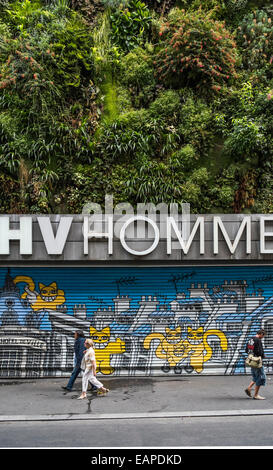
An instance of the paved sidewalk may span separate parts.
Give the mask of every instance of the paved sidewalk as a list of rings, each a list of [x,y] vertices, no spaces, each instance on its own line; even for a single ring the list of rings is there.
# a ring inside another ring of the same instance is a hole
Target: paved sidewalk
[[[267,386],[261,387],[260,392],[268,399],[261,401],[254,400],[247,397],[244,390],[250,381],[250,376],[187,376],[183,377],[158,377],[140,378],[100,377],[103,383],[110,388],[110,392],[105,396],[98,396],[93,392],[88,392],[88,400],[76,400],[81,391],[81,379],[77,378],[73,392],[65,393],[60,387],[68,382],[66,378],[36,379],[23,380],[19,379],[0,379],[0,421],[57,420],[128,418],[142,418],[185,417],[255,415],[273,414],[273,376],[267,376]]]

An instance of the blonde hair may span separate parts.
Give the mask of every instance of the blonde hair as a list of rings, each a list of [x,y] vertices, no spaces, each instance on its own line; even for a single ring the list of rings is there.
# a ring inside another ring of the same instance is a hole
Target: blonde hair
[[[94,347],[94,343],[92,339],[89,338],[84,341],[92,347]]]

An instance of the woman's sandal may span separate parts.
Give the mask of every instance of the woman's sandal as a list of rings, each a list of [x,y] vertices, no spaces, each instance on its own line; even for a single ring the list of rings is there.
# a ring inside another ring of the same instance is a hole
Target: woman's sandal
[[[98,390],[97,395],[104,395],[109,392],[109,389],[105,389],[105,391],[102,391]]]

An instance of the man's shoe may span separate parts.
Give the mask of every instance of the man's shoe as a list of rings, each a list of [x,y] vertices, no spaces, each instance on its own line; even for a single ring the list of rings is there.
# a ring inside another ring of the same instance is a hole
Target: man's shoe
[[[260,400],[265,400],[266,398],[259,395],[255,396],[254,395],[253,399]]]
[[[61,388],[66,391],[69,392],[73,391],[72,390],[67,388],[66,386],[62,386]]]
[[[252,397],[251,393],[249,389],[245,389],[245,394],[246,392],[247,396],[251,398]]]

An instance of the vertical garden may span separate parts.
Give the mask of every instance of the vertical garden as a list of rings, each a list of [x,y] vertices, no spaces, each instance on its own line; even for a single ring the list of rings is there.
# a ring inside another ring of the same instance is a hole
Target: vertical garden
[[[271,1],[225,0],[78,0],[32,0],[16,1],[0,0],[0,184],[0,213],[80,213],[87,200],[103,204],[106,193],[114,195],[114,205],[125,200],[135,206],[138,202],[190,203],[192,213],[273,213],[273,7]]]

